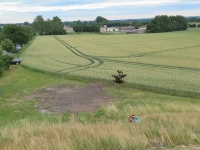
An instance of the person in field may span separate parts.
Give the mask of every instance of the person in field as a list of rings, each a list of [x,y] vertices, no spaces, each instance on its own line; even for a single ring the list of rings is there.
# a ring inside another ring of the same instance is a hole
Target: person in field
[[[137,116],[133,114],[130,116],[129,115],[128,121],[131,122],[140,123],[140,118]]]

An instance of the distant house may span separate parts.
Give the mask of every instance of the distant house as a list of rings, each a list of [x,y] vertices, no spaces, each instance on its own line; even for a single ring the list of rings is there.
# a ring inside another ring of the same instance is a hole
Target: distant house
[[[146,33],[146,28],[148,27],[144,26],[140,26],[139,28],[138,26],[138,33],[143,33],[141,34]]]
[[[123,26],[125,27],[121,27],[121,32],[124,33],[146,33],[146,26],[137,27],[133,26]]]
[[[100,31],[101,33],[110,32],[114,32],[129,33],[136,33],[134,34],[139,33],[146,33],[146,26],[142,26],[138,27],[130,25],[129,26],[125,26],[120,28],[121,27],[107,27],[107,25],[102,25],[104,26],[100,27]]]
[[[100,27],[100,31],[101,33],[110,32],[119,32],[120,31],[120,27],[107,27],[107,25],[102,25],[104,26]]]
[[[74,32],[73,27],[64,25],[63,29],[67,32]]]
[[[126,33],[138,33],[138,28],[134,26],[123,26],[125,27],[121,27],[121,32]]]
[[[100,27],[100,32],[103,33],[107,32],[107,25],[102,25],[104,26]]]
[[[119,32],[120,31],[120,27],[107,27],[107,32]]]

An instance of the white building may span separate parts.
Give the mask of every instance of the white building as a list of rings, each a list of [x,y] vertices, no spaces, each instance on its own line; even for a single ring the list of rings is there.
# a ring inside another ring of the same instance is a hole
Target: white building
[[[107,25],[102,25],[104,26],[100,27],[100,31],[101,33],[110,32],[119,32],[120,31],[120,27],[107,27]]]
[[[141,26],[139,27],[138,28],[138,33],[146,33],[146,26]]]
[[[137,27],[133,26],[125,26],[121,28],[121,32],[128,33],[146,33],[146,26]]]
[[[103,33],[107,32],[107,25],[102,25],[104,26],[100,27],[100,32]]]
[[[73,27],[64,25],[63,29],[67,32],[74,32]]]
[[[107,27],[107,32],[119,32],[120,31],[120,27]]]

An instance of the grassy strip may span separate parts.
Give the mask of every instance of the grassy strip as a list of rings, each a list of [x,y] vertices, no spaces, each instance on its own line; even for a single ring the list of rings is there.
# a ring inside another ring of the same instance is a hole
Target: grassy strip
[[[161,87],[151,86],[141,84],[133,83],[124,83],[122,87],[136,88],[137,89],[145,91],[149,91],[160,94],[172,95],[175,96],[180,96],[194,98],[200,98],[200,93],[196,92],[193,92],[181,90],[170,89]],[[52,76],[66,78],[64,79],[77,81],[84,82],[95,82],[102,83],[113,86],[117,86],[118,87],[112,80],[112,76],[110,80],[106,79],[95,78],[78,75],[73,75],[66,73],[54,73],[49,71],[45,71],[33,68],[27,67],[29,66],[21,65],[23,67],[31,71],[32,71],[36,72],[41,73]]]
[[[37,36],[34,36],[32,40],[31,40],[20,49],[20,51],[19,51],[13,55],[15,56],[13,57],[20,57],[21,54],[33,43]]]

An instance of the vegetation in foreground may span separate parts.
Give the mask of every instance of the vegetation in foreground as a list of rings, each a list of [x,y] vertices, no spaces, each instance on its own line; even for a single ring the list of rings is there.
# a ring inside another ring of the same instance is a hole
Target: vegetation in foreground
[[[4,74],[0,81],[1,96],[0,105],[0,149],[9,150],[13,149],[17,150],[26,149],[32,150],[47,149],[97,149],[147,149],[160,148],[167,149],[182,145],[200,145],[200,103],[199,99],[195,99],[157,94],[138,90],[121,86],[119,90],[112,85],[108,85],[107,89],[107,93],[112,96],[112,100],[105,106],[93,112],[88,113],[66,114],[48,114],[50,115],[41,114],[34,109],[35,100],[27,101],[24,97],[29,94],[48,86],[62,84],[72,85],[88,83],[84,81],[75,81],[40,73],[25,69],[20,66],[12,66],[10,70]],[[141,118],[141,124],[128,123],[128,116],[133,113],[137,115]]]

